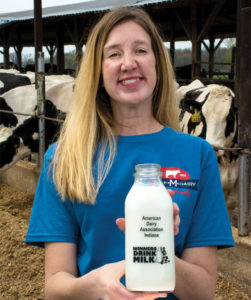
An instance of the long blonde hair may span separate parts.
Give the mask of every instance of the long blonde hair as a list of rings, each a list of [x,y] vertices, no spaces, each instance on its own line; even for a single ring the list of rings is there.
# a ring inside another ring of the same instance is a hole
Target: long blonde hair
[[[157,121],[163,125],[167,125],[172,128],[178,129],[178,121],[175,101],[174,96],[174,76],[172,67],[169,56],[158,31],[146,12],[139,8],[134,8],[124,7],[111,11],[103,16],[93,29],[89,37],[86,45],[86,49],[77,78],[73,101],[62,128],[59,138],[53,162],[53,167],[54,181],[63,200],[66,197],[73,201],[77,199],[84,203],[91,204],[95,203],[96,195],[112,164],[116,148],[116,138],[113,134],[112,128],[113,124],[112,112],[108,95],[102,85],[102,62],[103,48],[110,32],[117,25],[129,21],[133,21],[142,27],[150,36],[156,60],[157,81],[153,96],[153,114]],[[93,173],[94,156],[97,157],[97,178],[94,178]],[[105,160],[105,153],[109,153],[108,158]]]

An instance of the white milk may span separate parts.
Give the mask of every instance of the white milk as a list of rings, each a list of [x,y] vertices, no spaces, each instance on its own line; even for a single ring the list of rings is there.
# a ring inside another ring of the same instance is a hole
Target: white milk
[[[173,221],[173,210],[172,199],[164,186],[160,177],[160,166],[155,164],[142,164],[135,167],[137,172],[135,176],[135,181],[126,198],[125,206],[126,228],[125,234],[126,238],[126,285],[129,290],[143,292],[173,291],[175,286],[174,240]]]

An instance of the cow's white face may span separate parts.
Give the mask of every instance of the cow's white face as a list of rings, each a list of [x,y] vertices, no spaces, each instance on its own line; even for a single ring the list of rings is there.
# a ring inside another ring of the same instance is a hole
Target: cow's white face
[[[13,132],[10,128],[6,127],[0,125],[0,143],[7,140],[9,136],[11,136]]]
[[[231,90],[226,87],[220,86],[211,90],[207,100],[202,107],[202,112],[205,118],[207,126],[206,136],[206,140],[213,145],[217,146],[226,147],[231,146],[232,141],[235,134],[236,129],[227,136],[225,134],[227,123],[227,118],[230,112],[234,96]]]

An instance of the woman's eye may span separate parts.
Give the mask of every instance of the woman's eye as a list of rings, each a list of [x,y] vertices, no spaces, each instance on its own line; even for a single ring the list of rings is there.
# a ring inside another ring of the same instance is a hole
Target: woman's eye
[[[115,53],[110,53],[109,56],[110,58],[115,57],[119,55],[117,52],[113,52]]]
[[[146,53],[146,50],[144,49],[138,49],[137,52],[140,53]]]

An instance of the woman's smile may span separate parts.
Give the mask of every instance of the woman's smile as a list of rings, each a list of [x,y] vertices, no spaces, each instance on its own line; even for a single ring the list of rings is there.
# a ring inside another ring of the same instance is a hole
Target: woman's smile
[[[143,79],[143,77],[134,77],[130,78],[127,78],[119,80],[119,83],[124,86],[129,87],[133,87],[138,85]]]

